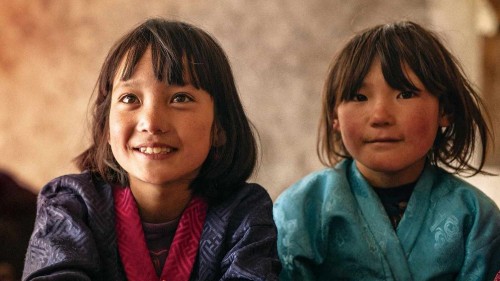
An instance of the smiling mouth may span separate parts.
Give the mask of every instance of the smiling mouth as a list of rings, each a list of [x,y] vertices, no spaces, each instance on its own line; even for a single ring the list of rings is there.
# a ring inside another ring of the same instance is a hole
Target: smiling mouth
[[[174,149],[169,147],[140,147],[135,149],[139,151],[139,152],[150,155],[167,154],[173,151],[174,151]]]
[[[366,143],[396,143],[402,141],[398,139],[374,139],[372,140],[367,140]]]

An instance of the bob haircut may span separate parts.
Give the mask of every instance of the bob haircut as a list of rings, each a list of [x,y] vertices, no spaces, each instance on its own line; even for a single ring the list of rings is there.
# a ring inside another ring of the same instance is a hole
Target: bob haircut
[[[322,115],[318,135],[317,152],[321,162],[327,166],[333,166],[343,158],[351,158],[342,141],[340,133],[333,128],[333,120],[337,118],[336,111],[338,105],[347,100],[358,91],[374,59],[379,57],[385,81],[393,88],[403,91],[420,91],[405,75],[404,66],[408,66],[418,77],[429,92],[438,98],[441,112],[449,118],[450,126],[438,129],[437,136],[431,149],[428,153],[428,158],[433,165],[441,164],[454,173],[473,175],[480,173],[489,174],[482,171],[487,153],[488,141],[492,134],[488,126],[488,115],[479,96],[468,81],[458,61],[443,45],[437,35],[413,22],[405,21],[383,25],[379,25],[363,31],[352,38],[338,54],[331,65],[324,88],[322,104]],[[481,149],[478,167],[471,166],[470,161],[477,143]]]
[[[257,142],[253,132],[253,128],[246,116],[238,95],[233,76],[227,57],[215,39],[201,29],[186,23],[156,18],[145,21],[116,42],[109,52],[102,66],[94,92],[97,93],[92,109],[92,121],[91,125],[92,145],[74,160],[80,170],[89,170],[99,173],[107,182],[124,186],[128,185],[127,172],[117,163],[108,144],[109,128],[109,116],[113,83],[115,75],[121,75],[121,79],[125,80],[131,77],[137,64],[147,49],[151,48],[154,73],[158,80],[169,84],[182,85],[190,82],[194,87],[208,91],[214,102],[214,123],[212,129],[212,147],[197,176],[190,185],[194,193],[204,197],[210,201],[219,201],[228,196],[251,176],[257,161]],[[123,62],[123,73],[116,73]]]

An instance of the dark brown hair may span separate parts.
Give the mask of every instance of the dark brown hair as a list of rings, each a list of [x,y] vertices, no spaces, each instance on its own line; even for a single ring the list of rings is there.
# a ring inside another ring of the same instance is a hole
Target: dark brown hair
[[[257,143],[251,125],[246,116],[238,95],[230,65],[224,51],[212,36],[197,27],[186,23],[161,19],[149,19],[135,28],[119,40],[111,49],[103,64],[94,93],[96,97],[92,109],[92,145],[74,160],[81,170],[90,170],[99,173],[107,182],[128,186],[127,172],[117,163],[108,144],[110,102],[114,79],[121,62],[125,63],[123,73],[119,74],[123,80],[130,78],[138,62],[149,47],[151,48],[154,72],[158,80],[171,84],[183,85],[189,81],[194,87],[207,91],[214,99],[214,124],[212,130],[212,139],[221,137],[225,140],[222,145],[212,144],[208,157],[203,164],[198,176],[191,184],[194,193],[213,201],[217,201],[230,194],[249,178],[255,167],[257,159]]]
[[[389,24],[379,25],[361,32],[353,37],[338,54],[331,65],[324,88],[322,115],[318,136],[317,153],[323,165],[332,166],[343,158],[352,158],[344,146],[339,132],[334,130],[332,123],[336,116],[336,107],[358,91],[374,59],[379,57],[384,78],[392,88],[402,90],[417,90],[406,75],[403,66],[408,65],[422,82],[428,91],[438,98],[441,110],[450,119],[450,126],[438,130],[433,146],[428,154],[428,158],[434,166],[440,164],[456,173],[463,174],[468,173],[473,174],[482,173],[488,147],[488,142],[492,135],[487,123],[488,117],[481,99],[467,79],[460,65],[454,56],[445,48],[436,34],[413,22],[406,21]],[[477,144],[480,146],[479,163],[478,168],[469,163]]]

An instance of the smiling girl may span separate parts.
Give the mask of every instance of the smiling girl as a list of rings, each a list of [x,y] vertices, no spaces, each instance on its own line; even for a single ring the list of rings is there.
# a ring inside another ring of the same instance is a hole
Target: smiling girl
[[[238,96],[229,64],[224,52],[212,37],[200,29],[185,23],[152,18],[138,26],[117,42],[110,51],[103,65],[96,88],[97,96],[93,107],[92,146],[76,159],[82,174],[62,176],[48,183],[39,194],[37,219],[26,257],[23,280],[276,280],[281,267],[276,253],[276,229],[272,219],[272,200],[260,185],[246,183],[256,164],[257,152],[256,142]]]
[[[318,150],[321,160],[328,168],[307,176],[285,191],[275,203],[274,216],[278,229],[278,250],[283,266],[281,280],[492,280],[500,268],[500,212],[493,201],[477,189],[450,173],[483,173],[489,134],[480,99],[462,73],[456,61],[433,33],[412,22],[401,22],[373,27],[353,37],[340,52],[333,63],[326,82]],[[470,165],[472,154],[479,145],[479,167]]]

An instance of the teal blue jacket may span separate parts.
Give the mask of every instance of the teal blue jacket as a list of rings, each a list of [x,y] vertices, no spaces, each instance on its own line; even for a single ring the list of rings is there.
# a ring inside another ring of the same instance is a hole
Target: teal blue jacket
[[[281,280],[466,280],[493,280],[495,275],[500,269],[500,211],[493,201],[477,189],[464,181],[434,166],[427,165],[416,185],[402,219],[395,232],[378,197],[351,160],[345,160],[332,169],[327,169],[310,174],[290,187],[279,197],[274,206],[274,218],[278,228],[278,251],[283,267]]]

